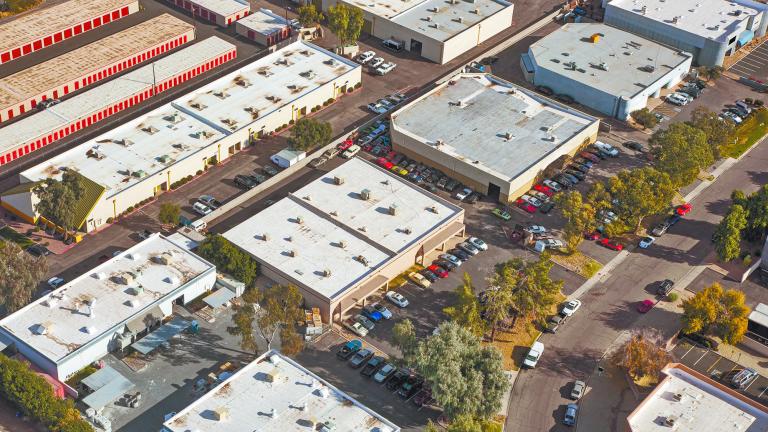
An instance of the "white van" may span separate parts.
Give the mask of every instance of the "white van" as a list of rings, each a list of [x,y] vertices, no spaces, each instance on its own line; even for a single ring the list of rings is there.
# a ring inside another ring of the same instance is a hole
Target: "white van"
[[[404,48],[404,42],[391,39],[387,39],[382,42],[383,46],[391,50],[398,51],[402,51]]]
[[[523,366],[530,368],[535,368],[536,365],[544,351],[544,347],[543,343],[536,341],[529,350],[523,362]]]
[[[342,153],[341,157],[347,159],[349,159],[355,156],[361,149],[361,147],[357,145],[352,145],[346,150]]]
[[[197,219],[197,220],[191,222],[189,226],[191,228],[198,232],[202,232],[203,231],[207,228],[207,223],[201,219]]]

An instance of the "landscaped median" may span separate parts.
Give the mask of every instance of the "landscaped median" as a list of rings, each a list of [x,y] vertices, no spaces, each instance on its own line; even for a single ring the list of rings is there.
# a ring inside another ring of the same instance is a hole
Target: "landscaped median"
[[[754,111],[752,115],[747,118],[744,122],[737,126],[735,142],[722,148],[721,152],[724,157],[738,158],[747,150],[764,137],[768,132],[768,109],[764,108],[759,108]]]
[[[579,251],[569,254],[554,252],[551,257],[552,261],[565,268],[573,272],[578,274],[586,279],[588,279],[595,275],[603,266],[602,264],[589,256],[584,254]]]

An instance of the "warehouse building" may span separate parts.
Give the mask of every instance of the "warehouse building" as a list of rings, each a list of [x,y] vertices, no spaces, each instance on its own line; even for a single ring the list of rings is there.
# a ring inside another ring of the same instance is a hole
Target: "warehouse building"
[[[694,65],[711,66],[722,66],[725,56],[731,55],[753,39],[765,36],[768,25],[768,5],[750,0],[612,0],[606,4],[604,23],[693,54]]]
[[[250,3],[246,0],[166,0],[179,7],[189,11],[194,15],[223,27],[227,27],[234,22],[246,16],[250,13]]]
[[[172,314],[173,303],[185,304],[212,289],[216,280],[216,267],[159,234],[154,235],[50,293],[45,295],[0,321],[0,339],[6,346],[11,345],[41,370],[61,381],[113,351],[124,349]]]
[[[75,96],[43,111],[38,112],[0,129],[0,166],[56,141],[74,132],[97,122],[235,58],[237,53],[235,46],[217,37],[211,37]]]
[[[435,249],[444,250],[449,241],[464,236],[463,209],[362,159],[354,158],[265,209],[223,234],[230,241],[253,256],[261,265],[262,273],[277,283],[298,286],[308,307],[319,307],[324,321],[339,320],[351,309],[362,304],[373,294],[387,289],[390,281],[417,263],[424,264],[424,257]]]
[[[394,150],[439,169],[477,191],[502,202],[513,201],[530,189],[544,170],[563,156],[575,154],[582,147],[596,140],[599,124],[597,119],[488,74],[460,74],[393,113],[391,119],[391,135]]]
[[[731,388],[682,364],[670,363],[661,371],[662,377],[659,383],[627,418],[626,431],[631,432],[666,432],[671,430],[678,432],[763,432],[768,430],[768,408]]]
[[[289,21],[267,9],[262,8],[258,11],[248,16],[237,21],[236,26],[236,32],[241,35],[257,43],[268,47],[290,38],[292,31]]]
[[[143,201],[170,189],[170,185],[186,177],[207,169],[213,161],[222,161],[254,143],[254,139],[279,128],[333,97],[338,97],[361,81],[360,65],[305,42],[296,42],[184,96],[25,171],[20,174],[20,185],[2,193],[0,205],[26,221],[37,222],[39,215],[33,210],[37,199],[31,191],[36,183],[49,177],[59,177],[64,169],[82,174],[90,191],[78,206],[77,227],[82,232],[92,232]]]
[[[38,102],[48,99],[55,99],[90,85],[173,49],[195,38],[194,26],[167,14],[164,14],[39,64],[0,79],[0,122],[8,120],[35,108]]]
[[[392,0],[376,0],[372,2],[359,0],[323,0],[323,11],[339,2],[362,9],[364,17],[364,31],[378,38],[385,40],[389,39],[401,43],[403,48],[439,64],[444,64],[464,53],[511,26],[512,22],[513,4],[502,0],[416,0],[412,1]]]
[[[400,428],[291,359],[272,349],[263,354],[186,407],[164,423],[162,432],[185,432],[192,431],[223,432],[252,430],[257,431],[287,431],[301,429],[308,430],[399,432]]]
[[[633,111],[646,107],[649,96],[659,98],[661,89],[675,87],[690,71],[692,54],[667,47],[616,28],[601,23],[570,23],[530,45],[527,55],[523,54],[523,68],[529,63],[531,74],[530,80],[537,86],[547,87],[557,95],[567,95],[580,104],[625,121]]]
[[[106,24],[138,11],[140,6],[138,0],[70,0],[59,4],[30,12],[0,25],[0,64],[5,63]]]

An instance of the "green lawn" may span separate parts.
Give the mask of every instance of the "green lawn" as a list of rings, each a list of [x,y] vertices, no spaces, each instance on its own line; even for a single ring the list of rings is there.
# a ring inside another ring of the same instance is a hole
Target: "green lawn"
[[[725,146],[722,150],[723,156],[737,158],[753,145],[765,136],[768,132],[768,109],[756,109],[753,115],[736,128],[736,141],[733,145]]]
[[[0,231],[0,236],[19,245],[23,249],[27,248],[35,243],[27,237],[17,232],[9,227],[3,227]]]

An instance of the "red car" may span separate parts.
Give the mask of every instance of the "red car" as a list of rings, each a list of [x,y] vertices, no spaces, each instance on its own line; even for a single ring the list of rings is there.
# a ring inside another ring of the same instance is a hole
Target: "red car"
[[[597,164],[600,160],[600,158],[591,153],[584,151],[579,153],[579,157],[580,156]]]
[[[338,149],[342,152],[346,150],[354,144],[353,140],[349,139],[346,140],[338,145]]]
[[[652,309],[655,305],[654,301],[649,299],[647,299],[640,302],[637,306],[637,311],[641,313],[646,313]]]
[[[592,241],[600,239],[601,235],[599,232],[595,231],[594,231],[590,233],[589,232],[584,234],[584,238],[587,240],[592,240]]]
[[[678,206],[675,211],[677,215],[683,216],[689,213],[692,209],[692,205],[689,203],[685,203],[685,204]]]
[[[377,160],[377,164],[382,167],[388,170],[392,168],[394,164],[383,157],[379,157]]]
[[[548,197],[550,197],[554,195],[554,191],[549,187],[545,185],[541,184],[537,184],[532,188],[535,190],[540,192],[544,194]]]
[[[536,207],[526,201],[522,199],[518,199],[515,204],[520,208],[524,210],[529,213],[535,213],[537,209]]]
[[[448,272],[444,269],[437,265],[433,264],[426,268],[436,275],[441,278],[447,278],[448,276]]]
[[[622,251],[624,246],[620,243],[615,241],[610,240],[607,236],[599,241],[599,244],[607,248],[617,251]]]

